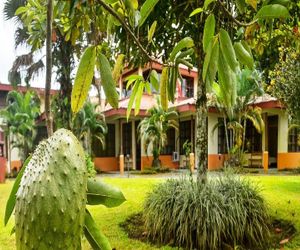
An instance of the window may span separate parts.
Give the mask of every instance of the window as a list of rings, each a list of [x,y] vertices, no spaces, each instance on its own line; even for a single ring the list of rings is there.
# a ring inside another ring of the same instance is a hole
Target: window
[[[288,152],[298,152],[300,151],[300,147],[298,143],[298,139],[300,135],[300,130],[296,128],[294,128],[289,131],[288,142]]]
[[[181,81],[181,93],[179,93],[179,96],[184,97],[190,98],[194,96],[194,83],[193,78],[189,77],[183,77],[183,79]]]
[[[182,155],[184,154],[183,145],[187,139],[188,140],[191,141],[191,121],[189,120],[185,121],[181,121],[179,125],[179,130],[180,136],[179,134],[180,142],[180,154]]]
[[[246,130],[245,146],[245,150],[250,153],[257,152],[261,152],[262,150],[262,139],[261,134],[259,134],[252,124],[253,123],[247,123]],[[225,127],[223,123],[223,118],[219,118],[218,120],[220,125],[219,124],[218,131],[218,153],[221,154],[226,154],[227,152],[226,137],[225,131]],[[227,129],[228,133],[229,138],[231,132],[232,134],[232,130]],[[231,147],[232,149],[232,145],[228,145]]]
[[[260,133],[258,133],[252,123],[247,122],[246,128],[245,149],[250,153],[258,152],[262,152],[262,137]]]
[[[131,157],[132,149],[132,134],[131,123],[125,123],[122,125],[123,149],[123,153],[125,157],[128,153]]]
[[[150,70],[147,70],[143,72],[143,75],[144,79],[149,81],[150,83],[150,79],[148,78],[150,73]],[[157,91],[152,85],[151,83],[151,93],[154,94],[158,94],[159,92],[159,88]],[[162,72],[159,72],[156,70],[158,74],[158,81],[160,81],[161,73]]]
[[[124,98],[129,97],[132,91],[132,87],[131,86],[127,89],[126,90],[127,82],[128,81],[123,81],[122,86],[122,98]]]
[[[173,128],[171,128],[167,130],[167,141],[166,145],[162,150],[161,155],[172,155],[172,154],[175,150],[175,129]]]
[[[223,118],[219,118],[218,121],[219,124],[218,129],[218,154],[225,154],[227,153],[226,138],[225,131],[225,127],[223,122]]]
[[[98,157],[115,157],[115,125],[113,124],[107,124],[108,129],[107,133],[105,137],[105,147],[104,149],[100,141],[94,139],[92,142],[92,150],[95,156]]]

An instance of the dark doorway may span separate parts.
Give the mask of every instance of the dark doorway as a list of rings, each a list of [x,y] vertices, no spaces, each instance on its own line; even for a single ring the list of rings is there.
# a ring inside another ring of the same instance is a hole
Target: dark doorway
[[[276,115],[272,116],[268,116],[267,122],[268,126],[267,125],[268,133],[268,144],[269,162],[269,167],[272,168],[277,168],[277,162],[278,142],[278,116]]]
[[[130,155],[131,158],[132,154],[132,133],[131,122],[127,123],[124,123],[122,126],[123,148],[123,152],[125,158],[127,156],[125,155]]]
[[[141,146],[138,130],[138,126],[140,122],[141,121],[136,121],[135,124],[135,130],[136,136],[135,134],[136,142],[136,168],[137,170],[141,170]]]

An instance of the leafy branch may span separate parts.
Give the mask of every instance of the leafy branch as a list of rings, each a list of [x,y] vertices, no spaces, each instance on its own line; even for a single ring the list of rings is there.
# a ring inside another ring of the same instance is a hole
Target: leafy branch
[[[117,12],[102,0],[98,0],[98,3],[107,11],[114,17],[119,21],[126,31],[132,38],[138,47],[141,51],[149,60],[153,62],[157,62],[157,60],[153,59],[143,46],[130,28],[124,20],[119,16]]]

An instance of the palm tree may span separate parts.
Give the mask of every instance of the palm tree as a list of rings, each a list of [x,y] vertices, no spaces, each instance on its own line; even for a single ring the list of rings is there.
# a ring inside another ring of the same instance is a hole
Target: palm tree
[[[225,128],[226,145],[229,158],[234,158],[241,159],[242,153],[244,152],[247,121],[250,121],[260,134],[264,129],[264,123],[261,114],[261,109],[258,107],[254,107],[250,105],[256,97],[262,95],[263,91],[260,82],[260,76],[256,70],[242,69],[237,75],[237,79],[234,79],[231,84],[236,85],[232,87],[225,86],[222,82],[212,84],[217,106],[223,116],[223,125]],[[215,128],[220,125],[218,123]]]
[[[153,159],[152,163],[152,167],[160,167],[161,163],[159,159],[160,154],[162,150],[166,144],[167,140],[167,133],[168,129],[173,128],[178,131],[179,123],[170,117],[177,117],[177,111],[165,111],[162,107],[159,99],[157,99],[157,105],[148,110],[149,116],[143,119],[140,123],[138,127],[139,132],[140,136],[140,140],[144,143],[144,147],[147,153],[148,149],[152,149]]]
[[[25,79],[27,86],[29,85],[29,81],[36,75],[44,69],[44,64],[42,58],[35,60],[35,55],[37,55],[39,51],[30,50],[28,53],[18,56],[17,56],[9,73],[8,77],[11,84],[15,86],[17,85],[21,85],[21,72],[26,72]],[[16,48],[20,46],[26,44],[24,45],[30,46],[28,42],[29,36],[27,32],[27,28],[25,27],[23,22],[19,16],[15,15],[16,10],[20,7],[25,6],[28,0],[7,0],[4,5],[4,13],[6,20],[14,20],[17,27],[15,34],[15,46]]]
[[[103,147],[105,147],[105,135],[107,132],[107,127],[104,116],[96,111],[97,105],[90,103],[92,102],[87,102],[81,110],[77,114],[73,122],[73,131],[77,138],[84,141],[84,146],[87,151],[91,156],[92,152],[92,144],[93,140],[99,140]]]
[[[0,111],[0,117],[4,119],[4,130],[5,134],[9,137],[9,141],[12,147],[16,147],[20,149],[21,157],[22,160],[25,160],[29,153],[33,151],[34,147],[34,140],[36,136],[36,130],[35,119],[39,116],[40,112],[40,102],[37,96],[34,92],[27,91],[25,95],[16,91],[10,91],[7,96],[7,107]]]

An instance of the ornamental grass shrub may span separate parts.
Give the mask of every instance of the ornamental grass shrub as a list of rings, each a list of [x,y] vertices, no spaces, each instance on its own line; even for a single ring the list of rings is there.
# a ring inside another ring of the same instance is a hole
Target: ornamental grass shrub
[[[146,198],[144,206],[144,212],[145,226],[149,239],[161,244],[169,244],[187,249],[267,249],[270,236],[270,220],[265,203],[259,192],[259,188],[248,181],[237,177],[225,175],[226,176],[211,179],[204,185],[190,179],[170,179],[163,183],[157,185],[154,189]]]

